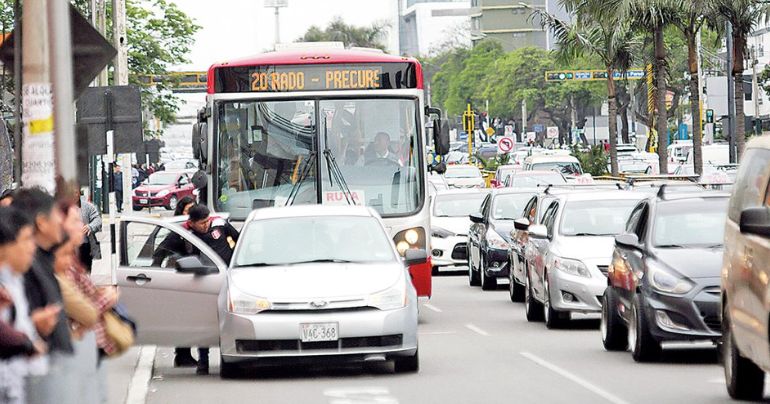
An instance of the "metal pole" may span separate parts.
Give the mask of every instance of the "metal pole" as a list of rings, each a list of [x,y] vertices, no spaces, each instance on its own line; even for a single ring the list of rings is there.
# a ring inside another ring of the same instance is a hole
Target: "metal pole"
[[[22,51],[23,31],[17,28],[14,43],[14,105],[14,117],[15,121],[14,130],[14,152],[15,156],[14,173],[14,179],[20,186],[22,183],[22,149],[21,110],[22,78]],[[14,5],[14,27],[21,27],[21,9],[19,0],[15,0]]]
[[[598,145],[597,144],[596,133],[596,106],[594,106],[593,109],[593,130],[594,146]]]
[[[761,122],[760,116],[759,97],[759,88],[757,67],[758,61],[756,51],[756,44],[751,49],[752,81],[752,100],[754,107],[754,115],[753,126],[755,134],[760,135],[762,134],[761,125],[758,134],[756,130],[757,126],[757,122]]]
[[[49,0],[48,5],[49,26],[50,58],[51,73],[53,86],[54,106],[54,117],[55,135],[54,144],[56,152],[56,171],[66,182],[77,181],[77,166],[76,161],[77,151],[74,125],[72,53],[69,4],[69,0]]]
[[[279,15],[279,7],[275,7],[274,9],[275,21],[275,46],[277,49],[277,46],[280,42],[280,36]]]
[[[102,35],[106,35],[106,0],[94,0],[95,4],[94,16],[93,21],[96,28]],[[108,71],[106,67],[98,74],[97,79],[97,86],[105,86],[109,85],[108,80]]]
[[[22,26],[23,32],[22,77],[24,83],[22,87],[23,119],[23,146],[22,183],[26,186],[39,186],[53,194],[55,187],[55,168],[53,118],[53,101],[51,89],[49,54],[47,0],[25,0],[23,4]]]
[[[704,80],[702,68],[702,45],[701,30],[699,30],[696,37],[697,53],[698,88],[699,100],[700,100],[699,111],[699,117],[698,124],[701,125],[704,121],[703,117],[704,105],[704,95],[703,90],[704,84]],[[701,143],[703,138],[701,133]],[[692,123],[695,125],[695,122]]]
[[[522,140],[527,143],[528,143],[527,132],[527,107],[525,99],[524,101],[523,99],[522,104]]]
[[[117,53],[114,61],[115,71],[114,81],[115,85],[128,85],[127,46],[126,21],[126,7],[125,0],[113,0],[113,43]]]
[[[726,25],[727,65],[728,95],[728,115],[729,123],[728,127],[729,151],[729,157],[730,163],[736,163],[737,159],[735,133],[736,135],[736,127],[735,122],[736,118],[735,103],[735,84],[733,75],[734,53],[734,47],[732,31],[732,24],[728,21]]]

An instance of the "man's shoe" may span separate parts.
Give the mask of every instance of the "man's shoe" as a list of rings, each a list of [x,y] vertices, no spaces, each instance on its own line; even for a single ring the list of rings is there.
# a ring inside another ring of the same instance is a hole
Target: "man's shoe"
[[[198,365],[196,369],[196,374],[199,375],[208,375],[209,373],[209,367],[204,365]]]
[[[174,362],[174,367],[194,367],[198,366],[198,362],[190,355],[179,355],[175,357]]]

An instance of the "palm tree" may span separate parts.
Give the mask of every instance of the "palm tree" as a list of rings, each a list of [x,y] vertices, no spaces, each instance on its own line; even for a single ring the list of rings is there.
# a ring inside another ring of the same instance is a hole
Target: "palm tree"
[[[537,18],[543,27],[550,27],[559,45],[557,56],[563,61],[567,62],[585,55],[593,55],[602,61],[607,74],[607,97],[609,109],[609,135],[611,172],[613,176],[618,176],[617,145],[617,91],[614,76],[615,72],[627,72],[633,61],[633,50],[638,44],[635,40],[633,27],[628,19],[615,12],[608,12],[604,7],[606,2],[599,0],[560,0],[567,12],[576,15],[574,23],[568,23],[542,10],[532,8],[532,19]]]
[[[763,0],[712,0],[711,8],[723,21],[727,21],[732,25],[733,49],[733,66],[732,73],[734,77],[736,121],[736,131],[735,135],[737,152],[737,161],[740,162],[745,144],[745,123],[743,82],[744,62],[747,42],[747,38],[761,18],[766,17],[770,9],[770,5]]]
[[[694,171],[696,175],[703,175],[702,146],[702,131],[700,115],[700,78],[698,72],[698,60],[697,37],[699,32],[706,21],[703,10],[708,10],[713,0],[678,0],[674,5],[678,18],[673,19],[673,24],[681,31],[687,40],[688,50],[688,68],[690,76],[690,103],[693,125],[693,155]]]
[[[384,50],[386,47],[383,41],[387,33],[388,25],[386,24],[377,22],[368,27],[359,27],[345,23],[340,17],[336,17],[330,22],[326,28],[322,29],[315,25],[310,27],[303,36],[298,39],[298,41],[305,42],[315,42],[334,41],[343,42],[346,47],[363,47],[378,48]]]

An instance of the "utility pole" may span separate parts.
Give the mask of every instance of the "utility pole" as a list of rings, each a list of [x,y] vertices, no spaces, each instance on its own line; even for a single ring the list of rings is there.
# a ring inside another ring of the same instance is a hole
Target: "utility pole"
[[[103,36],[106,36],[106,0],[92,0],[92,23]],[[106,66],[99,74],[96,80],[97,86],[108,86],[108,72]]]
[[[698,124],[702,125],[704,121],[703,117],[704,105],[704,94],[703,90],[704,84],[704,78],[702,68],[702,40],[701,36],[702,30],[698,30],[696,38],[697,53],[698,91],[700,103],[699,108],[699,115]],[[693,116],[693,125],[695,125],[695,120]],[[703,138],[701,131],[701,143]]]
[[[264,8],[274,8],[275,26],[274,41],[274,50],[280,42],[280,14],[279,9],[284,8],[288,6],[288,0],[264,0]]]
[[[751,50],[752,81],[752,99],[754,107],[754,114],[753,127],[756,135],[761,135],[762,133],[760,117],[759,96],[759,88],[757,66],[758,62],[757,49],[756,45],[752,45]],[[757,123],[760,122],[759,131],[757,131]]]
[[[49,66],[49,46],[47,0],[25,0],[23,6],[22,29],[23,52],[22,59],[22,99],[23,109],[22,168],[21,181],[24,186],[39,186],[51,192],[55,191],[55,178],[53,116],[53,102]]]
[[[526,100],[522,100],[522,126],[521,130],[522,134],[522,140],[526,143],[528,143],[527,132],[527,109]]]
[[[77,174],[76,156],[77,152],[74,117],[73,72],[71,60],[72,53],[69,0],[48,0],[49,33],[50,51],[50,62],[53,87],[53,99],[57,102],[53,104],[54,116],[56,163],[56,171],[66,182],[76,184]]]
[[[117,53],[114,62],[115,72],[114,81],[115,85],[128,85],[127,46],[126,23],[126,0],[112,0],[113,12],[113,43]]]
[[[729,137],[729,159],[730,163],[737,163],[736,138],[735,140],[736,131],[735,90],[735,85],[734,78],[732,74],[734,61],[734,48],[732,28],[732,24],[728,21],[726,25],[727,66],[728,96],[728,115],[729,123],[728,127]]]

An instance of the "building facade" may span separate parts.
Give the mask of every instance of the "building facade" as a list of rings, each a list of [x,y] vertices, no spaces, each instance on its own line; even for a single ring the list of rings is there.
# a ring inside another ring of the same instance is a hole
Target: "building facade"
[[[401,55],[412,56],[426,56],[444,46],[471,46],[469,29],[470,21],[470,0],[399,0],[399,37],[400,43],[399,50]]]
[[[555,42],[552,34],[545,28],[541,26],[539,20],[531,18],[532,11],[529,7],[543,10],[567,21],[570,17],[559,4],[557,0],[471,0],[471,38],[474,44],[485,39],[493,39],[499,41],[506,52],[525,47],[536,47],[549,50],[554,48]]]

